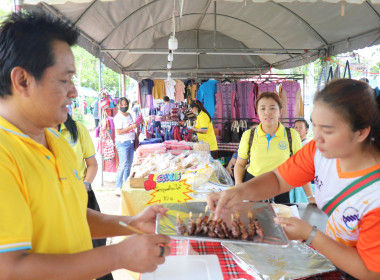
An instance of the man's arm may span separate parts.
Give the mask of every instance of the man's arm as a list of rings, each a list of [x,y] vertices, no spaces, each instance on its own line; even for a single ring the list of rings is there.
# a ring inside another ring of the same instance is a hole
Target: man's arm
[[[155,270],[159,264],[163,264],[165,257],[159,257],[160,251],[159,244],[165,244],[170,242],[170,238],[162,235],[134,235],[118,244],[100,247],[80,253],[72,254],[56,254],[52,255],[32,253],[28,254],[26,250],[16,251],[4,253],[0,253],[0,280],[39,280],[44,279],[75,280],[94,279],[106,274],[114,270],[122,268],[138,272],[150,272]],[[166,256],[171,252],[166,246],[164,256]]]

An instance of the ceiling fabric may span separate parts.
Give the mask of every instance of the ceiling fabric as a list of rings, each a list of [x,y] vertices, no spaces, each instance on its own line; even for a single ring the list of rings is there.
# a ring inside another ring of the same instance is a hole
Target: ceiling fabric
[[[331,56],[380,43],[380,0],[363,1],[359,0],[292,1],[278,0],[273,1],[247,0],[182,0],[183,4],[182,16],[180,16],[180,0],[116,0],[112,1],[98,0],[49,0],[42,2],[35,0],[24,0],[23,9],[37,11],[68,19],[76,25],[81,33],[78,44],[97,57],[102,56],[104,64],[116,72],[125,73],[139,80],[146,77],[166,77],[167,69],[168,39],[172,32],[172,18],[174,9],[176,37],[178,41],[178,49],[174,53],[174,59],[172,69],[172,77],[186,77],[216,73],[226,74],[231,73],[251,74],[264,73],[271,67],[282,69],[303,65],[327,54]]]

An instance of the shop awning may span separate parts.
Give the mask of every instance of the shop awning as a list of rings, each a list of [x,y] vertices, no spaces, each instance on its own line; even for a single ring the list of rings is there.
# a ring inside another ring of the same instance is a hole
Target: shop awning
[[[240,73],[244,74],[263,73],[271,67],[282,69],[303,65],[327,54],[331,56],[380,43],[380,0],[372,0],[368,1],[356,0],[339,1],[335,0],[315,1],[304,0],[298,1],[277,0],[273,1],[257,0],[125,0],[106,1],[102,0],[46,0],[42,2],[35,0],[24,0],[24,9],[41,11],[60,17],[64,17],[75,23],[81,33],[79,44],[98,58],[102,53],[104,63],[116,72],[125,73],[137,79],[148,77],[166,77],[167,67],[168,40],[173,30],[172,18],[174,9],[175,36],[178,40],[179,50],[175,51],[172,69],[173,77],[188,77],[202,73]]]

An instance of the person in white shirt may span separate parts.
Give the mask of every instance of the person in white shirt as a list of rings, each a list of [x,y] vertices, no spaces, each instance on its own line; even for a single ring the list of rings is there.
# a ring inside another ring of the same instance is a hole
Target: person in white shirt
[[[300,135],[302,143],[302,146],[304,146],[310,141],[306,136],[309,130],[309,126],[308,122],[304,119],[297,119],[294,124],[294,128]]]
[[[119,163],[118,168],[116,174],[116,187],[115,191],[117,195],[120,195],[122,186],[125,182],[129,176],[133,160],[134,150],[135,130],[137,126],[134,122],[132,115],[128,113],[129,105],[129,101],[125,97],[121,97],[118,102],[119,111],[116,115],[114,119],[115,130],[116,134],[115,140],[119,158]]]

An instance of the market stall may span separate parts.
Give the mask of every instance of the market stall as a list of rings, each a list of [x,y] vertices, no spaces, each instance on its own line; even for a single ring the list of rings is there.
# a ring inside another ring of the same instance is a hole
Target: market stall
[[[205,0],[189,1],[166,1],[162,0],[142,1],[94,1],[76,0],[75,3],[62,0],[58,3],[52,0],[35,5],[26,5],[27,10],[35,10],[70,19],[81,31],[80,45],[97,57],[103,56],[103,63],[119,73],[126,74],[139,80],[171,77],[167,73],[173,73],[173,79],[195,79],[200,80],[204,78],[223,78],[227,75],[236,73],[250,77],[266,72],[272,67],[284,69],[305,64],[322,57],[326,57],[379,43],[379,27],[380,9],[378,0],[366,1],[355,0],[330,3],[322,1],[312,2],[304,2],[270,1],[263,3],[259,1],[220,1]],[[131,208],[125,207],[124,213],[137,213],[151,200],[152,196],[146,196],[150,185],[157,182],[159,174],[150,173],[152,183],[144,184],[144,189],[134,189],[127,185],[124,188],[123,203]],[[224,279],[240,277],[248,279],[254,278],[238,269],[234,259],[216,244],[211,251],[203,248],[206,244],[192,244],[196,251],[205,253],[221,251],[224,256],[218,259],[225,269]],[[241,115],[232,115],[232,109],[230,118],[254,119],[254,111]],[[168,42],[179,39],[177,48],[168,51]],[[325,277],[336,279],[340,277],[339,272]],[[25,3],[34,4],[39,1],[25,0]],[[193,98],[192,83],[189,98]],[[247,83],[241,83],[242,87],[252,86]],[[242,95],[251,95],[251,89]],[[229,258],[230,262],[224,263],[224,258]],[[138,201],[140,205],[132,205]]]

